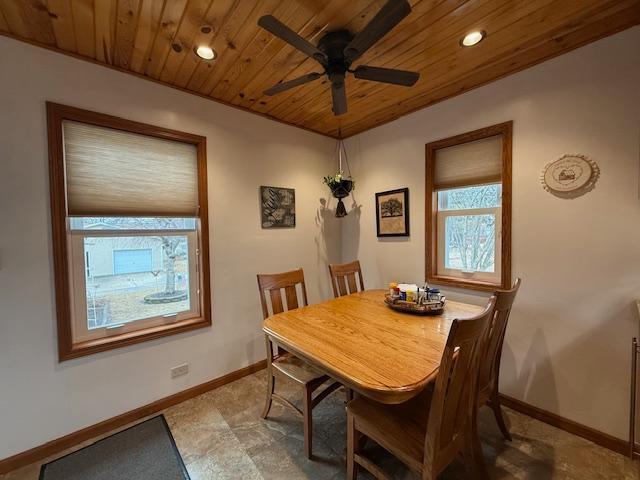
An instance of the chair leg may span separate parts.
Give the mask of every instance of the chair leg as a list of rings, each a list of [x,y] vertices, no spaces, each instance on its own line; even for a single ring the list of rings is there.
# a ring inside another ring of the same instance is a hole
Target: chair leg
[[[347,453],[346,457],[347,475],[347,480],[356,480],[357,476],[357,465],[355,462],[355,449],[356,435],[355,422],[353,416],[347,412]]]
[[[504,438],[509,441],[512,441],[512,437],[506,424],[503,414],[498,395],[494,394],[491,399],[489,403],[490,408],[492,409],[497,423],[500,430]]]
[[[304,444],[305,453],[308,459],[312,459],[312,440],[313,434],[312,411],[312,389],[306,386],[304,390],[303,407],[303,422]]]
[[[264,409],[261,415],[263,419],[266,419],[272,405],[272,394],[274,393],[275,383],[275,379],[269,367],[267,370],[268,379],[267,380],[267,391]]]
[[[354,396],[354,394],[353,390],[347,387],[345,387],[345,393],[346,401],[347,403],[352,400],[353,400]]]
[[[261,415],[263,419],[266,419],[271,407],[272,403],[272,396],[274,392],[275,384],[275,378],[273,372],[272,362],[273,358],[273,348],[269,337],[265,335],[265,340],[267,359],[266,357],[267,363],[266,371],[267,379],[267,391],[266,395],[265,406]]]
[[[486,480],[489,478],[487,473],[480,441],[477,431],[477,424],[475,419],[471,421],[471,425],[467,434],[467,439],[463,455],[467,469],[472,477],[482,480]]]

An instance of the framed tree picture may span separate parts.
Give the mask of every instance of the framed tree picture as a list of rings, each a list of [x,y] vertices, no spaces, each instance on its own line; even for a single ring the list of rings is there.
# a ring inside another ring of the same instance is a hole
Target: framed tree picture
[[[377,237],[409,236],[409,188],[400,189],[376,193],[376,217]]]
[[[266,186],[260,186],[261,212],[261,224],[263,229],[280,228],[294,228],[296,225],[295,210],[295,190],[290,188],[286,188]]]

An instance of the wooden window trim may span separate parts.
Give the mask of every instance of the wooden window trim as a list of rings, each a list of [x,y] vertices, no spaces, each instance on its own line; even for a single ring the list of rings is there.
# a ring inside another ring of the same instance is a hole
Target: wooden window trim
[[[512,134],[513,122],[509,121],[426,144],[425,223],[425,266],[427,282],[440,285],[486,291],[493,291],[497,288],[511,289],[511,230],[512,208]],[[499,284],[449,277],[437,274],[437,211],[438,207],[437,193],[434,189],[435,159],[437,150],[491,137],[496,135],[503,135],[502,162],[502,212],[501,227],[502,231],[501,260],[501,283]]]
[[[206,137],[186,133],[63,105],[46,102],[47,114],[51,214],[55,296],[57,323],[58,355],[59,361],[63,361],[205,327],[211,326],[211,300],[206,157]],[[197,227],[199,241],[201,277],[200,316],[165,325],[155,326],[133,332],[128,332],[103,338],[74,343],[72,335],[72,319],[70,299],[70,278],[67,237],[67,207],[65,183],[64,148],[62,123],[65,119],[170,140],[194,144],[197,149],[199,208]]]

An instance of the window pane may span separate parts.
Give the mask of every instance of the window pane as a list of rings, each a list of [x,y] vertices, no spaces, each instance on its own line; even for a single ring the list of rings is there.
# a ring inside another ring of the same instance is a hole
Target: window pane
[[[454,269],[470,272],[495,272],[495,238],[496,226],[494,213],[484,215],[470,215],[448,216],[445,220],[445,268]]]
[[[491,208],[500,206],[501,200],[501,184],[490,184],[484,185],[438,191],[439,210],[456,210],[480,208]]]
[[[195,218],[177,218],[155,217],[70,217],[71,230],[196,230]]]
[[[190,310],[189,285],[189,257],[187,235],[168,235],[161,236],[85,237],[84,242],[84,251],[87,311],[88,330],[164,315],[169,315]]]

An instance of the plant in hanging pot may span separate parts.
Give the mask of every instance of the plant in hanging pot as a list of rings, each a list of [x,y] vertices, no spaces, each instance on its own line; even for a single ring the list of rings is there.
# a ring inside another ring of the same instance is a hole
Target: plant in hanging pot
[[[350,176],[346,178],[340,169],[335,175],[325,176],[324,178],[324,182],[330,189],[334,197],[338,199],[338,202],[336,210],[336,217],[343,217],[347,215],[346,209],[342,200],[344,198],[348,196],[355,187],[355,181]]]

